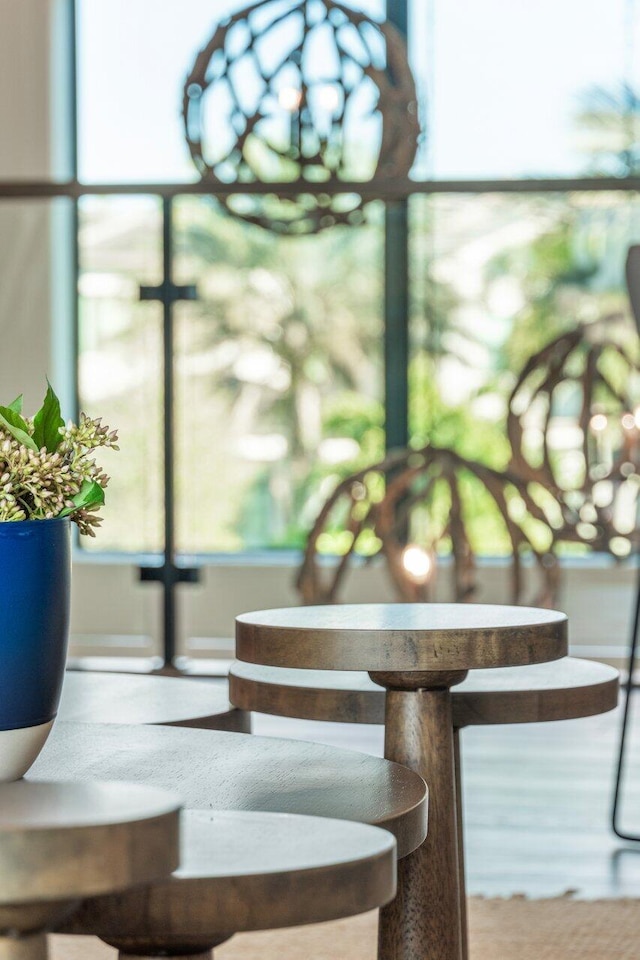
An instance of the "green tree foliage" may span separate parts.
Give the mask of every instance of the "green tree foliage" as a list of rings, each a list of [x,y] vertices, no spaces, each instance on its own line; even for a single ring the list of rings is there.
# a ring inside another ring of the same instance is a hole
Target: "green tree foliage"
[[[594,261],[577,260],[575,248],[576,212],[567,208],[550,228],[528,244],[504,252],[489,265],[488,277],[504,274],[517,278],[523,295],[523,307],[514,318],[510,332],[497,358],[497,371],[507,371],[514,375],[522,368],[529,358],[562,332],[572,328],[581,317],[585,300],[589,301],[589,311],[594,307],[589,291],[589,282],[598,270]]]

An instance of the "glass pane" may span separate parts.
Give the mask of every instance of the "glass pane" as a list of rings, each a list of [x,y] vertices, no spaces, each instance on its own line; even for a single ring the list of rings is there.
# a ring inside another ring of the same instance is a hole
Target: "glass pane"
[[[602,330],[633,353],[638,338],[629,313],[624,276],[627,247],[640,234],[640,198],[636,195],[599,194],[499,195],[416,197],[411,203],[414,282],[413,353],[410,377],[412,442],[450,447],[465,456],[503,471],[510,459],[506,420],[509,397],[526,362],[553,339],[581,324],[603,319]],[[546,428],[554,465],[565,489],[581,485],[579,458],[583,436],[577,424],[581,399],[575,387],[567,385],[564,395],[556,394],[547,428],[531,405],[525,441],[533,446],[534,434]],[[480,554],[504,554],[507,542],[498,525],[485,516],[479,500],[471,522],[474,546]],[[609,423],[612,432],[595,439],[609,459],[625,445],[619,409]],[[628,386],[632,396],[637,387],[624,364],[607,367],[620,392]],[[540,383],[546,369],[540,364]]]
[[[222,214],[212,200],[180,199],[175,210],[179,250],[176,282],[197,282],[200,300],[177,307],[176,361],[178,396],[176,471],[178,491],[177,516],[179,550],[192,553],[300,546],[321,504],[340,476],[382,454],[382,209],[374,205],[369,210],[369,223],[361,227],[332,229],[317,236],[279,239],[267,232]]]
[[[183,88],[198,53],[209,41],[217,24],[242,7],[236,0],[171,0],[162,4],[152,0],[78,0],[79,102],[79,159],[80,179],[86,182],[167,181],[184,182],[199,179],[186,146],[182,114]],[[383,14],[384,0],[368,0],[354,5],[378,17]]]
[[[74,212],[71,200],[0,201],[0,365],[1,403],[5,404],[24,392],[24,413],[32,416],[43,402],[47,375],[60,398],[64,418],[72,417],[74,401],[72,386],[75,303],[76,292],[73,273]],[[139,469],[140,457],[130,437],[129,415],[138,416],[138,398],[146,392],[130,389],[130,406],[123,402],[117,384],[107,386],[108,378],[122,375],[122,355],[117,351],[118,337],[125,343],[127,335],[120,322],[128,307],[121,289],[113,286],[130,267],[139,266],[142,278],[157,279],[157,270],[141,258],[134,259],[135,245],[124,240],[135,221],[131,212],[127,224],[115,216],[114,208],[97,210],[87,201],[81,211],[86,274],[95,285],[84,293],[97,299],[84,305],[83,358],[92,357],[83,377],[84,402],[88,412],[120,426],[123,450],[108,463],[113,479],[108,492],[104,531],[94,540],[82,538],[81,544],[96,549],[125,549],[133,544],[128,528],[131,524],[135,540],[144,520],[145,503],[139,495],[125,496],[131,472]],[[148,658],[159,652],[161,597],[159,584],[137,584],[129,563],[110,562],[84,554],[74,557],[70,658],[113,655],[127,657],[127,665],[135,667],[131,658]],[[153,243],[157,224],[151,217],[145,243]]]
[[[505,178],[528,176],[567,176],[598,172],[624,175],[629,172],[628,151],[637,152],[640,81],[638,49],[640,18],[626,0],[562,0],[541,0],[537,4],[507,3],[502,0],[433,0],[431,24],[419,11],[423,3],[414,0],[415,30],[421,32],[423,47],[432,51],[428,89],[430,103],[429,164],[431,175],[444,179]],[[640,158],[632,157],[632,170]]]
[[[157,284],[162,280],[161,231],[161,206],[155,198],[132,198],[86,198],[80,205],[80,242],[79,389],[81,409],[91,416],[99,416],[119,433],[121,450],[101,453],[102,463],[112,478],[107,494],[108,504],[98,539],[83,538],[83,546],[90,550],[152,552],[163,549],[162,416],[162,309],[158,302],[139,303],[139,284]]]
[[[7,404],[20,394],[24,394],[24,412],[31,417],[39,409],[45,393],[47,375],[60,397],[64,414],[70,417],[74,404],[68,386],[70,344],[72,340],[72,320],[75,291],[73,273],[73,204],[66,199],[5,201],[0,200],[0,335],[3,343],[0,352],[0,404]]]
[[[413,174],[448,179],[574,176],[597,173],[623,175],[637,170],[640,108],[640,16],[626,0],[567,0],[561,5],[549,0],[534,5],[508,4],[501,0],[476,3],[471,0],[409,0],[409,46],[427,135]],[[213,34],[214,26],[239,7],[233,0],[220,0],[213,6],[206,0],[183,0],[178,3],[157,4],[147,0],[79,0],[79,84],[80,176],[87,181],[167,180],[186,181],[198,179],[185,144],[182,116],[183,85],[197,54]],[[370,0],[354,5],[377,18],[385,12],[382,0]],[[249,100],[256,91],[246,90]]]

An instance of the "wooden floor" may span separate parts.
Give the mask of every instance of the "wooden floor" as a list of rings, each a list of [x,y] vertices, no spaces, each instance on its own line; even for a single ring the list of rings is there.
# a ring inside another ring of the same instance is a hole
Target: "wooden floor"
[[[517,726],[468,728],[462,736],[465,807],[468,892],[475,895],[500,896],[522,894],[537,898],[559,895],[571,890],[581,898],[640,896],[640,844],[623,843],[616,838],[609,826],[614,767],[621,716],[619,711],[599,717],[565,722]],[[254,715],[255,734],[314,740],[382,755],[382,728],[309,722]],[[625,828],[640,834],[640,691],[634,694],[633,721],[623,813]]]

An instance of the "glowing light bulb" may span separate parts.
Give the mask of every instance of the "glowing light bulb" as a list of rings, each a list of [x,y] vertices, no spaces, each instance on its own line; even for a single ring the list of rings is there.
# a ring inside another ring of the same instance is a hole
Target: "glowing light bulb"
[[[415,583],[422,584],[427,583],[431,577],[434,565],[432,558],[428,552],[421,547],[413,544],[404,547],[402,554],[402,564],[404,569],[407,574]]]
[[[278,101],[281,107],[288,112],[293,113],[299,110],[302,102],[302,94],[300,90],[294,87],[282,87],[278,94]]]
[[[338,90],[333,85],[325,84],[318,89],[318,101],[322,109],[332,113],[336,111],[340,103],[340,96]]]
[[[632,414],[627,412],[621,416],[621,424],[624,430],[633,430],[636,426],[636,417]]]
[[[592,416],[589,424],[592,431],[597,433],[606,430],[608,423],[608,418],[603,414],[599,413]]]

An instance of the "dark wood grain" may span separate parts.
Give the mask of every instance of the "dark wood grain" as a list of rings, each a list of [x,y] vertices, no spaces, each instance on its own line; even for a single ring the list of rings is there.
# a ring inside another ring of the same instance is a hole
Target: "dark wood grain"
[[[265,666],[236,660],[232,663],[229,674],[229,699],[243,710],[300,719],[347,723],[384,724],[385,690],[371,680],[366,672],[350,671],[294,669]]]
[[[242,615],[236,619],[236,656],[241,660],[271,666],[309,669],[399,671],[435,671],[523,665],[559,659],[567,654],[567,618],[563,613],[535,608],[472,604],[370,604],[303,607],[259,611]]]
[[[454,726],[458,728],[473,725],[540,722],[579,718],[603,713],[615,708],[618,699],[619,675],[615,669],[603,664],[567,657],[553,662],[526,666],[475,670],[458,686],[452,689]],[[302,719],[354,723],[384,724],[385,691],[365,673],[352,671],[306,670],[269,667],[235,661],[229,673],[229,695],[231,700],[244,710]]]
[[[227,938],[231,933],[327,921],[374,909],[392,900],[396,886],[395,842],[389,832],[357,823],[273,813],[226,811],[187,811],[182,818],[182,851],[180,867],[171,879],[126,892],[88,901],[60,928],[67,933],[94,934],[129,953],[152,955],[201,952]]]
[[[67,721],[136,724],[160,724],[242,732],[250,732],[250,718],[245,712],[231,705],[224,689],[213,684],[188,678],[175,678],[96,672],[66,671],[58,717]]]
[[[454,764],[454,771],[456,790],[457,841],[458,859],[458,876],[460,915],[460,944],[462,960],[468,960],[469,951],[468,946],[468,926],[466,880],[464,822],[462,772],[460,745],[460,730],[454,727],[453,736]]]
[[[619,672],[605,664],[567,657],[559,661],[523,667],[472,671],[461,686],[452,690],[454,725],[459,728],[475,725],[542,722],[575,719],[606,713],[617,706],[619,691]]]
[[[429,779],[430,788],[429,834],[423,845],[398,865],[398,892],[395,900],[381,911],[379,933],[379,960],[462,960],[461,894],[458,857],[455,766],[450,690],[445,687],[434,689],[388,690],[386,700],[385,756],[410,767]],[[449,677],[449,682],[456,682],[456,677]]]
[[[254,810],[297,813],[370,823],[390,830],[398,841],[398,856],[405,856],[422,842],[426,834],[427,792],[423,779],[402,766],[366,755],[317,744],[213,731],[187,730],[174,727],[57,723],[42,753],[27,776],[32,781],[56,778],[75,781],[120,780],[170,787],[180,794],[186,808]]]

